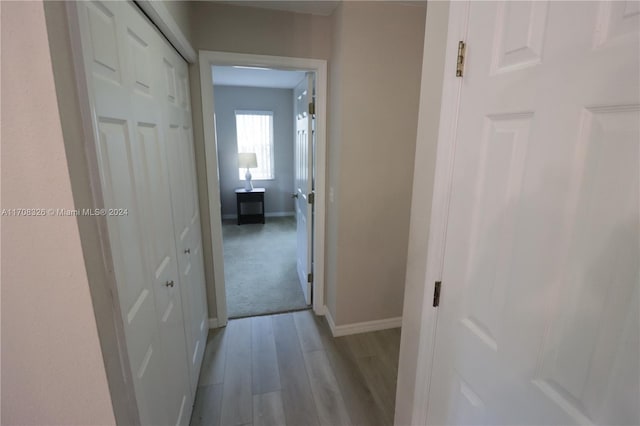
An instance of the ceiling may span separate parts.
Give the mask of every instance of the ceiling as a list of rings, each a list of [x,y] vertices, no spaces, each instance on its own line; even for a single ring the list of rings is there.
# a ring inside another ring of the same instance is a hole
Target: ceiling
[[[238,6],[243,6],[277,10],[326,16],[331,15],[340,2],[341,1],[323,0],[296,0],[292,1],[248,0],[235,0],[233,1],[222,1],[222,3],[232,4]]]
[[[229,66],[212,66],[212,76],[214,85],[254,87],[275,88],[295,88],[305,75],[305,71],[289,71],[270,69],[240,68]]]

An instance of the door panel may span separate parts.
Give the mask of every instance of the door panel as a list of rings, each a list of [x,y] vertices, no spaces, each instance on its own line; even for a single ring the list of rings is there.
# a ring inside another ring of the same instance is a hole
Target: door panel
[[[428,418],[430,424],[639,424],[640,375],[638,302],[640,243],[640,72],[639,65],[640,11],[635,3],[523,2],[507,3],[470,2],[466,60],[461,93],[435,349]]]
[[[121,101],[128,98],[129,85],[125,78],[127,69],[118,49],[122,44],[123,25],[119,18],[123,12],[124,4],[115,3],[87,2],[78,5],[82,33],[91,37],[83,37],[86,65],[93,94],[97,141],[97,149],[104,200],[107,207],[127,208],[130,214],[122,216],[107,216],[109,236],[118,287],[118,299],[126,331],[125,335],[136,395],[144,395],[144,401],[138,402],[143,406],[161,407],[158,411],[140,410],[140,420],[147,424],[162,423],[166,418],[163,369],[165,364],[162,354],[160,332],[157,322],[153,283],[148,278],[149,274],[145,262],[145,249],[142,243],[142,219],[139,213],[139,194],[136,187],[134,149],[137,139],[134,121],[129,119],[133,114],[130,104]]]
[[[118,30],[114,12],[117,13],[118,7],[104,2],[94,2],[82,12],[86,13],[87,20],[85,30],[90,33],[90,37],[92,52],[91,68],[94,74],[119,84],[122,82],[121,77],[122,70],[117,48],[118,42]]]
[[[512,71],[532,66],[541,62],[543,50],[548,7],[548,1],[540,1],[538,2],[518,2],[500,3],[497,8],[496,26],[492,68],[492,74]]]
[[[622,364],[616,362],[619,348],[626,341],[633,338],[630,327],[625,325],[632,317],[633,304],[637,305],[638,261],[640,254],[638,247],[638,173],[640,108],[608,108],[598,111],[583,111],[583,127],[578,140],[582,154],[581,175],[574,188],[577,203],[572,206],[573,229],[567,237],[568,243],[563,255],[562,287],[557,287],[555,297],[559,306],[548,319],[541,357],[534,382],[549,398],[559,404],[571,402],[585,408],[587,419],[602,411],[608,389],[616,380],[610,380],[614,368],[627,368],[629,373],[638,373],[638,361]],[[633,417],[626,417],[627,424],[632,424]],[[629,415],[628,409],[618,413]],[[636,382],[636,392],[631,394],[639,395]]]
[[[307,304],[311,304],[312,293],[311,288],[312,284],[307,275],[312,273],[312,235],[313,205],[309,198],[313,191],[313,116],[309,112],[309,104],[313,102],[313,73],[308,73],[294,90],[294,98],[296,122],[295,161],[294,168],[295,176],[295,207],[297,242],[297,270],[299,279]]]
[[[135,213],[137,202],[131,152],[131,145],[125,122],[107,120],[103,118],[99,123],[99,148],[103,166],[101,170],[105,201],[114,206],[128,205],[133,211],[131,215],[109,218],[109,235],[113,249],[113,260],[116,267],[116,277],[119,283],[118,290],[119,300],[125,322],[127,347],[132,371],[134,375],[134,385],[138,394],[145,395],[146,403],[162,408],[165,397],[161,387],[164,386],[162,369],[164,364],[155,313],[156,311],[152,283],[146,277],[147,272],[144,266],[144,249],[141,244],[139,218]],[[155,412],[140,410],[141,421],[146,424],[158,424],[166,418],[167,413],[163,409]]]

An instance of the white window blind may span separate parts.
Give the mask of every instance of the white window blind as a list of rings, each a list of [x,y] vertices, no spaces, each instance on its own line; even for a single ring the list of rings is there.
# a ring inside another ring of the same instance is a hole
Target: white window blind
[[[253,180],[259,180],[274,179],[274,157],[273,124],[273,111],[235,111],[238,153],[245,153],[256,152],[258,167],[250,170]],[[244,181],[246,170],[239,169],[239,179]]]

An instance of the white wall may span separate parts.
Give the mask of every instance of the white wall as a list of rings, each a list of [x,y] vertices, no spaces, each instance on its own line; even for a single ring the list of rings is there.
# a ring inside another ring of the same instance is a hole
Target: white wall
[[[329,84],[329,154],[326,260],[327,307],[337,326],[347,324],[400,317],[402,312],[409,231],[409,217],[411,201],[424,31],[425,7],[395,2],[342,2],[334,14],[333,56],[330,63]]]
[[[293,159],[294,149],[294,130],[293,89],[281,89],[246,87],[224,86],[214,85],[214,95],[221,201],[223,216],[236,215],[236,198],[234,190],[244,186],[244,179],[240,180],[238,173],[235,110],[273,110],[274,140],[274,180],[253,180],[253,186],[266,188],[265,201],[265,213],[294,213],[294,204],[291,195],[294,191]]]
[[[48,215],[43,217],[2,217],[2,374],[2,424],[116,424],[92,305],[76,217],[56,217]],[[24,2],[4,2],[0,2],[2,41],[2,208],[74,208],[70,180],[58,109],[42,1]]]
[[[429,2],[427,6],[418,127],[415,160],[409,241],[405,286],[402,331],[396,400],[395,424],[399,426],[411,424],[411,412],[414,402],[415,376],[418,361],[417,357],[421,323],[421,310],[425,292],[426,263],[433,188],[434,181],[436,152],[439,124],[449,6],[449,2]],[[430,292],[434,283],[428,283]]]

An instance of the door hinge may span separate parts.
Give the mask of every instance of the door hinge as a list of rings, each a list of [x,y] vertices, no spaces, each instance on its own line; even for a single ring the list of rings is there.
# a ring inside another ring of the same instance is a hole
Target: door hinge
[[[315,104],[316,103],[312,102],[308,104],[308,113],[311,115],[315,115]]]
[[[314,204],[315,202],[315,194],[316,193],[313,192],[309,193],[307,199],[309,204]]]
[[[439,305],[440,295],[441,285],[441,281],[436,281],[435,284],[434,288],[433,303],[433,307],[438,307]]]
[[[456,67],[456,77],[461,77],[463,76],[466,45],[463,41],[459,41],[458,46],[457,62]]]
[[[308,273],[307,277],[307,281],[308,283],[312,283],[313,281],[313,273]]]

